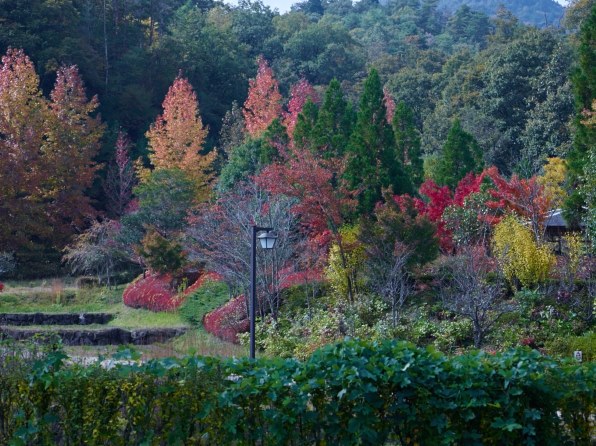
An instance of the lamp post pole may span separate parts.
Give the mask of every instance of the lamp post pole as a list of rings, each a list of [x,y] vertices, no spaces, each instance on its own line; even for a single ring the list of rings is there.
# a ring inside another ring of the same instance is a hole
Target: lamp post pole
[[[251,292],[249,309],[250,329],[250,359],[255,359],[255,328],[256,308],[256,253],[257,233],[261,231],[273,231],[273,228],[267,227],[260,227],[253,224],[252,229],[251,258],[251,278],[250,283],[251,287],[250,294]]]

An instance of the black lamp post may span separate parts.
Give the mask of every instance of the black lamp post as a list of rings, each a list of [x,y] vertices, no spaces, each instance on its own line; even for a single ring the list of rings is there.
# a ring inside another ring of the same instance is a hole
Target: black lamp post
[[[273,232],[273,228],[267,227],[260,227],[253,224],[252,229],[251,258],[251,291],[249,311],[250,325],[250,358],[255,359],[255,324],[256,302],[256,242],[258,238],[263,249],[273,249],[277,238],[277,235]],[[261,234],[257,236],[257,232],[261,232]]]

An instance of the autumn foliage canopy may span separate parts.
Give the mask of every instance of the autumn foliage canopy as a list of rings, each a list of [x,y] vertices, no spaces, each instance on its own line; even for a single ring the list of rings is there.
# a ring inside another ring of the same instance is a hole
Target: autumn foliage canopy
[[[146,134],[151,152],[150,158],[151,162],[156,169],[179,169],[187,173],[188,177],[196,183],[198,197],[204,197],[208,189],[210,181],[213,177],[210,169],[217,153],[213,152],[206,155],[201,154],[207,133],[207,129],[203,126],[199,111],[197,97],[188,80],[179,76],[175,79],[166,96],[163,103],[163,114],[158,116],[155,122]]]
[[[277,81],[274,76],[273,72],[264,58],[261,55],[258,60],[258,69],[256,78],[250,80],[249,85],[248,96],[244,104],[243,112],[246,128],[250,136],[255,137],[261,136],[273,121],[281,116],[282,108],[282,97],[279,91],[279,86]]]
[[[22,50],[9,49],[0,66],[0,153],[0,237],[0,245],[3,249],[32,248],[38,243],[62,247],[73,232],[83,228],[87,219],[96,213],[85,193],[93,183],[97,167],[93,160],[98,151],[103,128],[98,117],[93,115],[98,105],[97,98],[87,99],[82,81],[76,66],[64,66],[58,69],[55,85],[49,99],[43,97],[39,85],[39,80],[32,63]]]

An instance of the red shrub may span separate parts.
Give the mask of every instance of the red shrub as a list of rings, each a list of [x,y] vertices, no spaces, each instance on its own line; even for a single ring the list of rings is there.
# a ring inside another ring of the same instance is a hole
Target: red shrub
[[[419,214],[426,216],[429,220],[437,225],[437,238],[439,239],[441,250],[446,253],[450,253],[454,250],[452,233],[446,226],[443,215],[448,206],[457,206],[462,207],[466,198],[473,193],[478,193],[481,189],[482,182],[488,176],[490,171],[487,170],[477,175],[472,172],[468,173],[458,184],[454,193],[446,186],[439,186],[432,180],[428,179],[419,187],[419,192],[425,199],[412,198],[408,195],[395,196],[394,199],[404,213],[409,206],[411,202]]]
[[[177,295],[176,291],[171,289],[172,276],[168,274],[163,275],[147,273],[145,277],[141,276],[131,283],[125,290],[123,294],[123,301],[125,305],[135,308],[144,308],[153,311],[166,311],[175,309],[181,304],[182,300]]]
[[[193,274],[187,275],[186,278],[193,283],[180,293],[176,284],[182,282],[178,279],[169,274],[160,274],[147,272],[145,277],[141,276],[131,283],[125,290],[123,294],[123,300],[125,305],[135,308],[144,308],[153,311],[167,311],[175,309],[179,307],[186,296],[202,286],[207,280],[218,281],[222,279],[219,274],[210,272],[199,275]]]
[[[302,285],[314,282],[320,282],[324,280],[323,272],[321,270],[311,269],[312,270],[300,271],[287,274],[281,281],[280,285],[281,289],[285,289],[297,285]]]
[[[185,290],[183,294],[186,296],[195,291],[202,286],[207,280],[214,281],[221,281],[223,277],[219,274],[214,272],[207,272],[200,275],[197,280],[193,283],[187,288]]]
[[[229,342],[238,343],[237,335],[241,333],[249,330],[249,322],[247,315],[245,300],[244,296],[242,295],[232,299],[228,303],[205,315],[203,319],[203,325],[206,331],[220,338]]]
[[[526,338],[522,338],[519,342],[519,344],[523,346],[527,346],[533,349],[538,349],[538,347],[535,338],[531,337],[524,337]]]
[[[230,300],[224,305],[205,315],[203,319],[203,325],[206,331],[220,338],[229,342],[238,343],[238,334],[249,331],[250,325],[246,308],[245,297],[242,295]],[[301,285],[310,282],[322,280],[322,272],[318,270],[313,269],[311,270],[291,273],[286,275],[287,271],[282,271],[286,277],[282,280],[281,287],[283,289],[295,285]],[[207,279],[214,280],[221,280],[221,276],[215,273],[207,273],[197,280],[189,289],[195,289],[201,286]]]
[[[2,292],[4,288],[4,285],[1,281],[0,283],[0,292]]]

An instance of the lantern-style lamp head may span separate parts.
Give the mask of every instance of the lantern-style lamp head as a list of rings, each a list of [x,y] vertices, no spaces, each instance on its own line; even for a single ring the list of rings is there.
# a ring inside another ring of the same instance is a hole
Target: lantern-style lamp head
[[[273,249],[275,245],[276,241],[278,237],[275,233],[274,231],[265,231],[267,232],[263,232],[257,236],[263,249]]]

